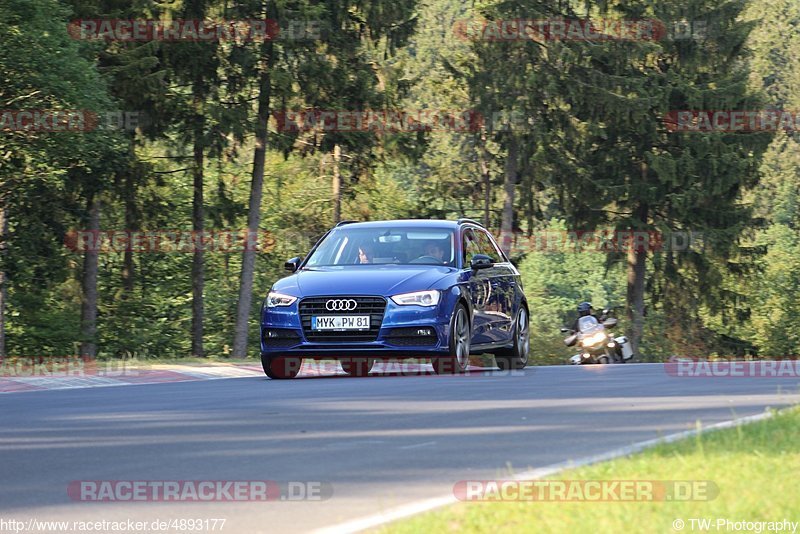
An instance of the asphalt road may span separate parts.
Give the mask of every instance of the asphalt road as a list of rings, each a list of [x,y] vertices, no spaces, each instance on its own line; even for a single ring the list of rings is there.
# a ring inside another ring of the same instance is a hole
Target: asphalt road
[[[596,454],[662,435],[748,415],[800,401],[798,379],[754,378],[685,378],[669,376],[659,364],[530,368],[515,377],[497,373],[442,377],[433,375],[311,378],[282,381],[254,378],[11,394],[0,396],[0,519],[56,519],[76,521],[176,519],[180,518],[227,519],[222,533],[301,532],[332,525],[417,500],[448,494],[457,480],[489,478]],[[72,502],[66,491],[69,482],[83,480],[244,480],[317,481],[332,484],[333,498],[321,502],[113,503]]]

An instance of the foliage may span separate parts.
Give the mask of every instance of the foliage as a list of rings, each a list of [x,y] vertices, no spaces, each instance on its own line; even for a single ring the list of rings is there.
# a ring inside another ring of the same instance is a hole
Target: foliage
[[[148,120],[134,131],[73,133],[0,132],[0,207],[7,210],[10,223],[0,270],[8,276],[6,313],[7,354],[72,353],[80,341],[83,256],[63,246],[68,231],[86,228],[88,201],[102,198],[101,229],[192,229],[194,191],[203,189],[204,228],[240,230],[246,226],[255,143],[257,101],[266,71],[272,111],[311,108],[476,111],[488,121],[477,129],[423,132],[286,132],[269,123],[260,229],[270,235],[270,245],[256,257],[251,328],[256,326],[258,303],[282,272],[285,258],[304,254],[334,221],[332,151],[341,147],[341,218],[364,220],[416,217],[487,216],[493,231],[500,228],[505,195],[500,185],[511,186],[513,228],[522,242],[536,232],[603,227],[703,233],[703,245],[684,252],[653,251],[645,257],[642,305],[645,312],[641,353],[648,358],[717,353],[797,354],[799,340],[790,327],[800,296],[800,207],[800,143],[790,135],[671,133],[661,120],[669,109],[800,108],[800,8],[794,0],[717,1],[713,0],[534,2],[526,0],[463,2],[456,0],[333,2],[310,0],[184,1],[167,4],[102,0],[8,0],[0,5],[0,109],[77,109],[142,112]],[[100,254],[97,336],[101,356],[183,357],[191,353],[192,289],[190,253]],[[561,361],[570,354],[559,331],[581,299],[618,307],[622,328],[632,326],[622,311],[636,300],[627,286],[627,259],[620,254],[532,250],[519,264],[532,312],[532,328],[538,361]],[[280,20],[321,20],[323,39],[201,43],[77,41],[67,35],[67,21],[74,17],[98,18],[263,17],[266,12]],[[459,38],[454,29],[460,21],[550,17],[643,18],[704,20],[710,32],[703,39],[590,43],[582,41],[484,41]],[[205,353],[228,356],[233,341],[242,258],[239,252],[206,252],[204,259]],[[250,336],[250,354],[257,354],[256,337]],[[202,181],[195,178],[200,151]]]
[[[565,244],[560,250],[534,250],[527,254],[519,267],[525,292],[531,311],[531,330],[535,345],[535,358],[542,362],[561,363],[575,351],[563,345],[565,335],[560,332],[561,327],[569,327],[575,319],[577,302],[590,301],[598,311],[608,307],[621,312],[624,301],[625,280],[623,271],[618,264],[607,270],[604,254],[597,251],[582,251],[576,247]],[[565,232],[567,227],[564,221],[554,220],[540,231],[545,235]],[[619,332],[624,328],[624,321],[620,321]]]

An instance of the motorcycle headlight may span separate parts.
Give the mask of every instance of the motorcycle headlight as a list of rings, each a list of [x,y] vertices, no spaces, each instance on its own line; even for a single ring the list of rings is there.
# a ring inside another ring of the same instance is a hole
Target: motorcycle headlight
[[[606,334],[603,332],[598,332],[587,337],[582,340],[582,345],[586,347],[593,346],[606,340]]]
[[[276,292],[270,292],[267,297],[265,302],[267,308],[282,307],[290,306],[292,304],[297,300],[297,297],[291,296]]]
[[[440,292],[436,290],[427,290],[396,295],[391,297],[392,301],[399,305],[413,305],[429,307],[437,305],[440,299]]]

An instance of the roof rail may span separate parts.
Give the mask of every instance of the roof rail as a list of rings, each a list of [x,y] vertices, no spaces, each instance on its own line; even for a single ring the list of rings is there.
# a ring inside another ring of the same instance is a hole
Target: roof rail
[[[460,218],[457,220],[457,224],[468,223],[474,224],[483,228],[483,224],[473,219],[467,218]]]
[[[339,222],[334,226],[337,227],[342,226],[348,224],[356,223],[360,221],[350,220],[344,220]]]

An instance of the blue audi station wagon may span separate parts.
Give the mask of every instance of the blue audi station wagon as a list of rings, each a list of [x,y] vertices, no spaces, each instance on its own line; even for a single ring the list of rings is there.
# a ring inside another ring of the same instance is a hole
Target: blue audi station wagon
[[[437,374],[463,373],[468,367],[470,354],[492,353],[500,370],[519,369],[527,365],[529,352],[529,311],[518,271],[485,228],[473,220],[460,219],[456,221],[406,220],[339,223],[322,237],[305,258],[291,258],[284,265],[291,274],[275,283],[263,303],[261,314],[261,358],[265,373],[272,378],[293,378],[298,374],[303,358],[338,360],[347,374],[361,377],[369,373],[376,359],[419,358],[430,359]]]

